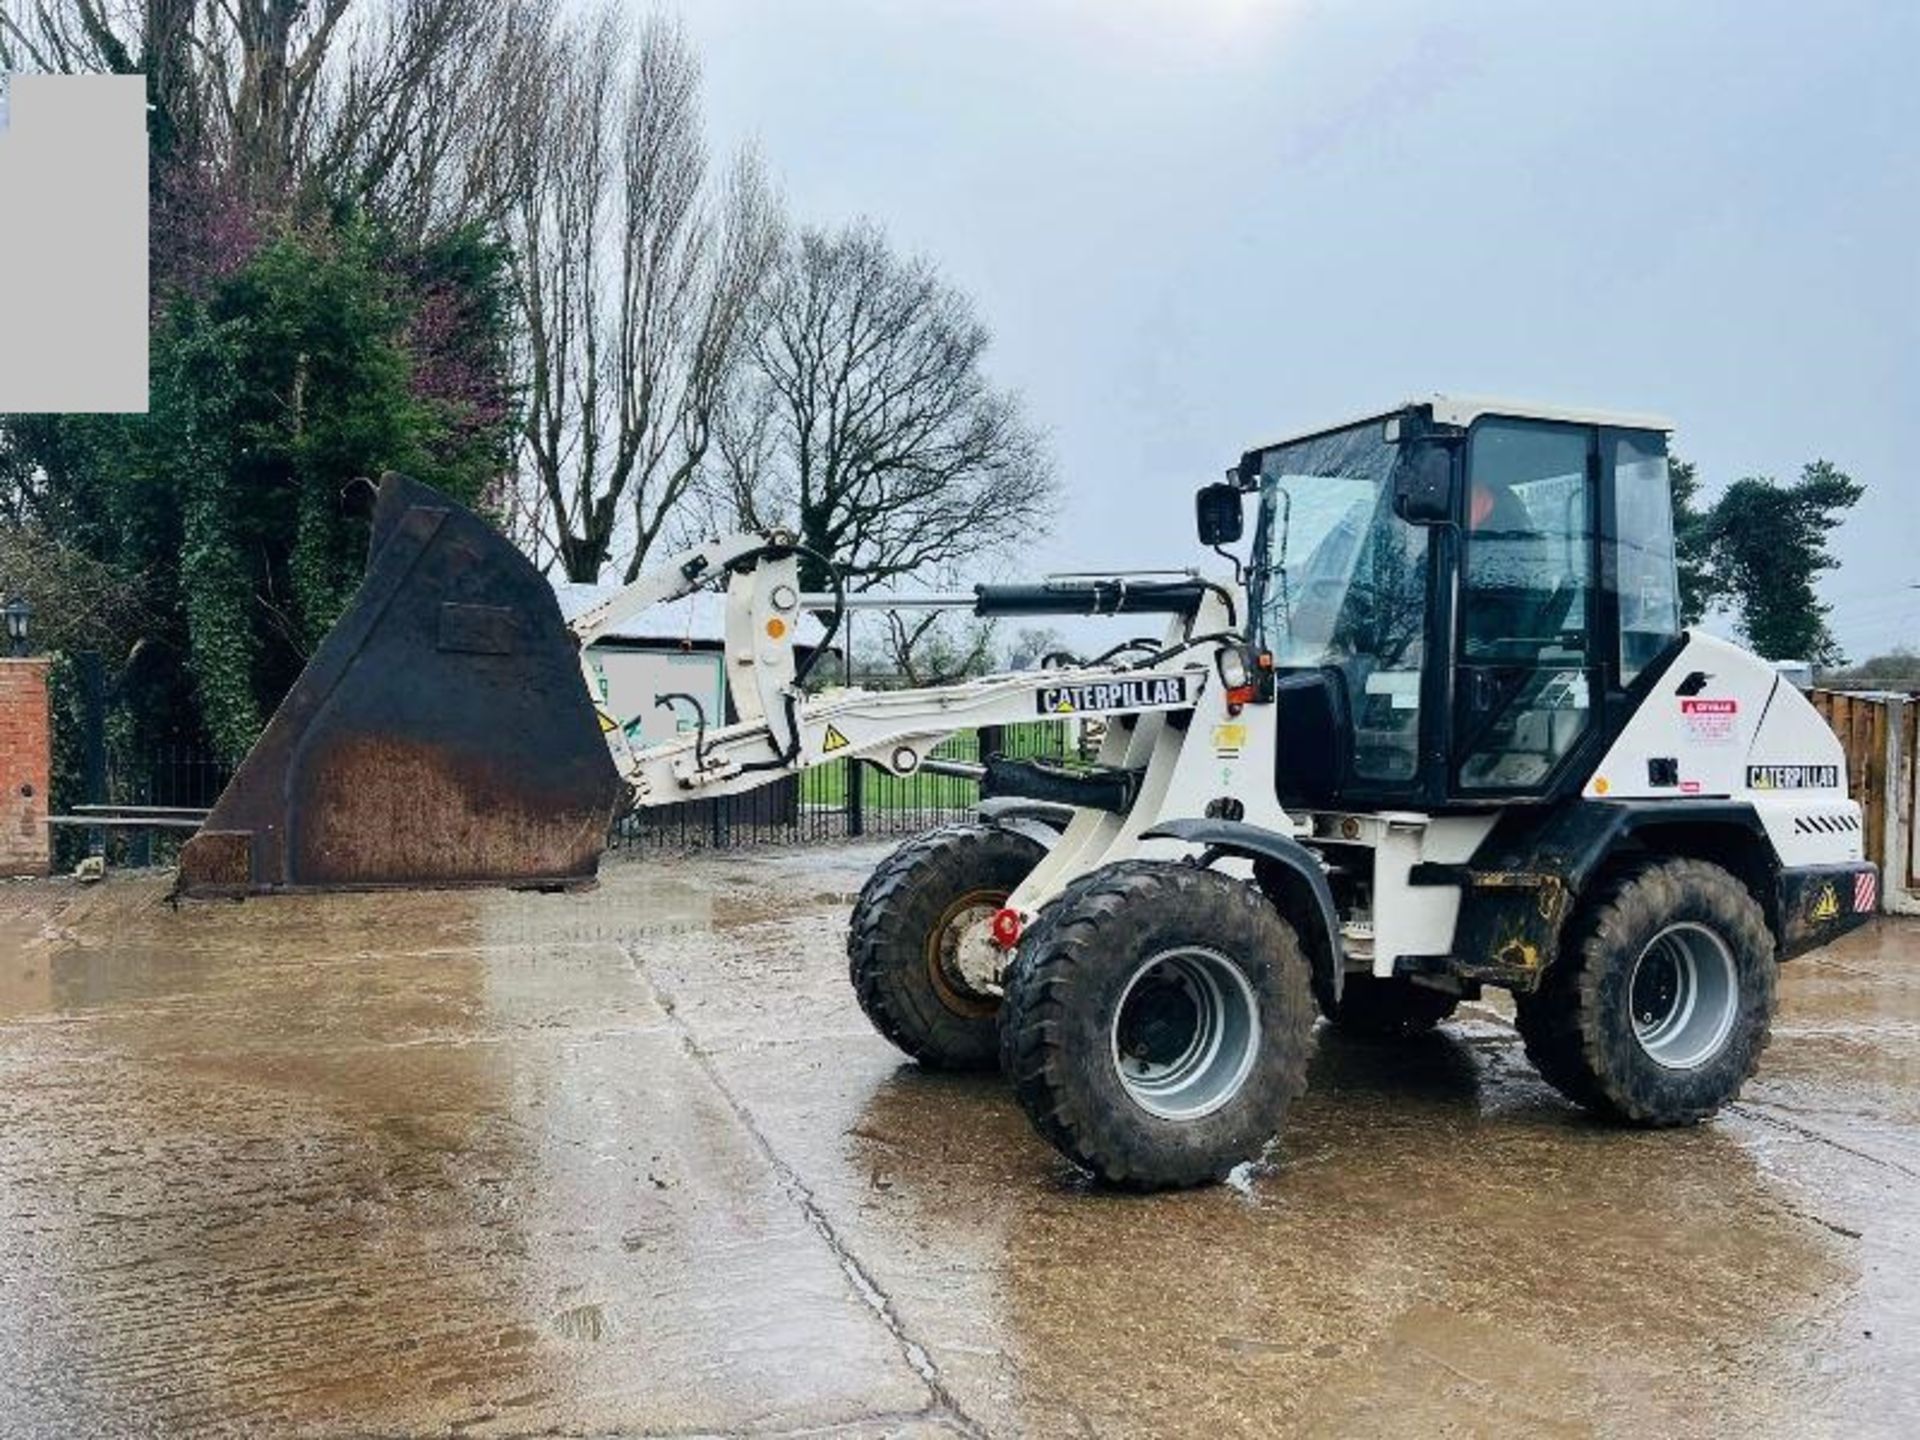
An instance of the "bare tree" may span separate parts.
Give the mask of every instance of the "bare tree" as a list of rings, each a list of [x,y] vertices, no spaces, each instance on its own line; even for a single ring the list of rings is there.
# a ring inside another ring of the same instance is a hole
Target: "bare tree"
[[[127,578],[77,548],[60,542],[38,525],[0,524],[0,574],[9,597],[22,594],[33,603],[36,644],[49,650],[126,648],[130,637],[146,634],[151,627],[150,598],[144,580]]]
[[[554,25],[555,0],[356,0],[357,7],[341,32],[340,55],[328,85],[309,108],[302,146],[313,174],[329,192],[353,195],[404,233],[419,237],[468,220],[499,224],[522,181],[521,168],[547,159],[518,141],[539,123],[539,108],[548,77],[533,63]]]
[[[353,199],[413,234],[471,219],[487,219],[502,190],[498,179],[525,90],[524,49],[549,24],[550,0],[80,0],[17,0],[0,15],[0,67],[146,74],[159,184],[173,159],[215,168],[255,202],[273,210],[316,196]]]
[[[910,617],[897,611],[886,611],[885,645],[891,667],[912,687],[936,687],[988,672],[991,668],[997,630],[993,621],[959,621],[945,612],[930,612]]]
[[[861,223],[831,234],[808,230],[785,254],[768,302],[769,320],[755,342],[757,394],[730,414],[731,432],[721,446],[731,506],[749,524],[794,526],[804,543],[840,565],[851,589],[872,589],[904,576],[935,582],[959,570],[975,570],[994,547],[1025,542],[1049,521],[1055,487],[1042,439],[1025,421],[1016,398],[989,386],[981,367],[990,336],[966,296],[944,281],[930,263],[897,257],[876,225]],[[804,577],[816,589],[826,577],[811,572]]]
[[[1026,423],[1016,398],[989,385],[981,367],[990,336],[968,299],[925,261],[897,256],[878,227],[865,221],[831,233],[807,231],[784,252],[755,344],[754,373],[727,412],[714,467],[727,509],[748,528],[792,527],[807,546],[839,565],[851,589],[873,589],[907,577],[935,586],[989,568],[996,551],[1022,551],[1049,521],[1056,489],[1042,438]],[[977,669],[991,644],[990,632],[956,634],[938,622],[894,620],[887,630],[895,661],[909,676]],[[822,565],[803,556],[802,578],[813,590],[825,587]]]
[[[205,134],[203,104],[206,94],[198,69],[201,0],[115,0],[0,0],[0,71],[145,74],[154,147],[159,159],[193,148]]]
[[[1052,657],[1066,656],[1071,654],[1059,629],[1049,626],[1030,624],[1018,628],[1009,649],[1006,662],[1008,668],[1014,670],[1041,668]]]
[[[618,9],[608,6],[557,35],[545,65],[551,77],[543,125],[521,139],[539,150],[544,163],[525,166],[509,212],[527,386],[524,462],[567,578],[591,581],[621,546],[631,579],[674,515],[713,446],[718,416],[745,352],[758,295],[779,244],[777,207],[755,157],[743,155],[716,184],[711,179],[698,109],[698,63],[678,26],[654,17],[630,35]]]

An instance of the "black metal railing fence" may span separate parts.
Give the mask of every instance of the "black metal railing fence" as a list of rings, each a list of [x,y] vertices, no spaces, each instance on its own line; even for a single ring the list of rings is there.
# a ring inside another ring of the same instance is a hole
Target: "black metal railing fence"
[[[233,764],[199,748],[179,744],[157,746],[138,753],[118,753],[110,744],[108,754],[109,803],[176,808],[210,809],[233,774]]]
[[[918,833],[973,815],[979,800],[979,781],[968,775],[929,769],[900,777],[859,761],[840,760],[811,768],[747,793],[632,812],[615,823],[608,841],[611,850],[664,852]],[[233,773],[234,763],[204,749],[180,743],[135,750],[108,740],[100,749],[93,783],[77,786],[73,812],[190,812],[210,809]],[[986,731],[959,732],[935,750],[934,760],[976,765],[986,752],[1022,758],[1086,759],[1097,743],[1097,731],[1072,722],[1037,721]],[[72,824],[56,834],[57,863],[70,868],[83,854],[101,853],[110,866],[169,864],[189,831],[173,821],[145,828],[125,818],[97,827]]]
[[[135,867],[172,863],[182,842],[223,791],[235,765],[203,748],[181,743],[134,747],[108,735],[90,739],[72,776],[56,776],[56,799],[52,857],[56,870],[69,870],[87,855],[100,855],[110,867]]]
[[[840,760],[817,766],[758,790],[738,795],[637,811],[615,824],[610,848],[676,850],[919,833],[973,815],[980,796],[977,779],[929,768],[900,777],[860,761]],[[933,751],[933,759],[976,764],[986,752],[1020,758],[1086,759],[1095,745],[1095,731],[1070,721],[1036,721],[984,731],[968,731],[958,733]]]

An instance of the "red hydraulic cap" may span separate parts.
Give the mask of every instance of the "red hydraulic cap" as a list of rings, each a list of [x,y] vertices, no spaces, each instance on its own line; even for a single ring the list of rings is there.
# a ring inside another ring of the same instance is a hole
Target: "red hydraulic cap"
[[[990,927],[992,940],[1002,949],[1012,949],[1020,937],[1023,925],[1021,914],[1017,909],[1003,907],[994,914]]]

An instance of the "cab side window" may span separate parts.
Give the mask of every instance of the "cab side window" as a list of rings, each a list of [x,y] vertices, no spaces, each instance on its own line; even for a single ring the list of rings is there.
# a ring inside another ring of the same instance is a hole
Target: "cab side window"
[[[1621,685],[1629,685],[1681,631],[1670,479],[1664,435],[1638,434],[1613,438],[1610,458],[1613,468],[1618,562],[1619,660]]]
[[[1474,435],[1467,516],[1465,638],[1467,660],[1495,663],[1530,663],[1549,650],[1584,659],[1588,604],[1592,591],[1593,529],[1587,463],[1589,433],[1582,429],[1511,422],[1483,422]]]

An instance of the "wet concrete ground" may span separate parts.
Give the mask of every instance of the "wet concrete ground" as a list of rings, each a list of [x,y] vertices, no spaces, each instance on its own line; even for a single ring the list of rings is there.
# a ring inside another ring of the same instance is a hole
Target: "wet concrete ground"
[[[1504,1021],[1477,1006],[1431,1041],[1377,1049],[1321,1036],[1309,1093],[1269,1164],[1233,1188],[1139,1199],[1090,1191],[1030,1130],[998,1081],[924,1075],[869,1032],[844,982],[844,914],[877,848],[613,864],[596,894],[325,897],[166,908],[158,881],[0,886],[0,1433],[590,1433],[1557,1435],[1901,1435],[1920,1424],[1920,925],[1887,923],[1787,969],[1775,1043],[1748,1094],[1718,1122],[1688,1133],[1635,1134],[1590,1125],[1533,1077]]]

